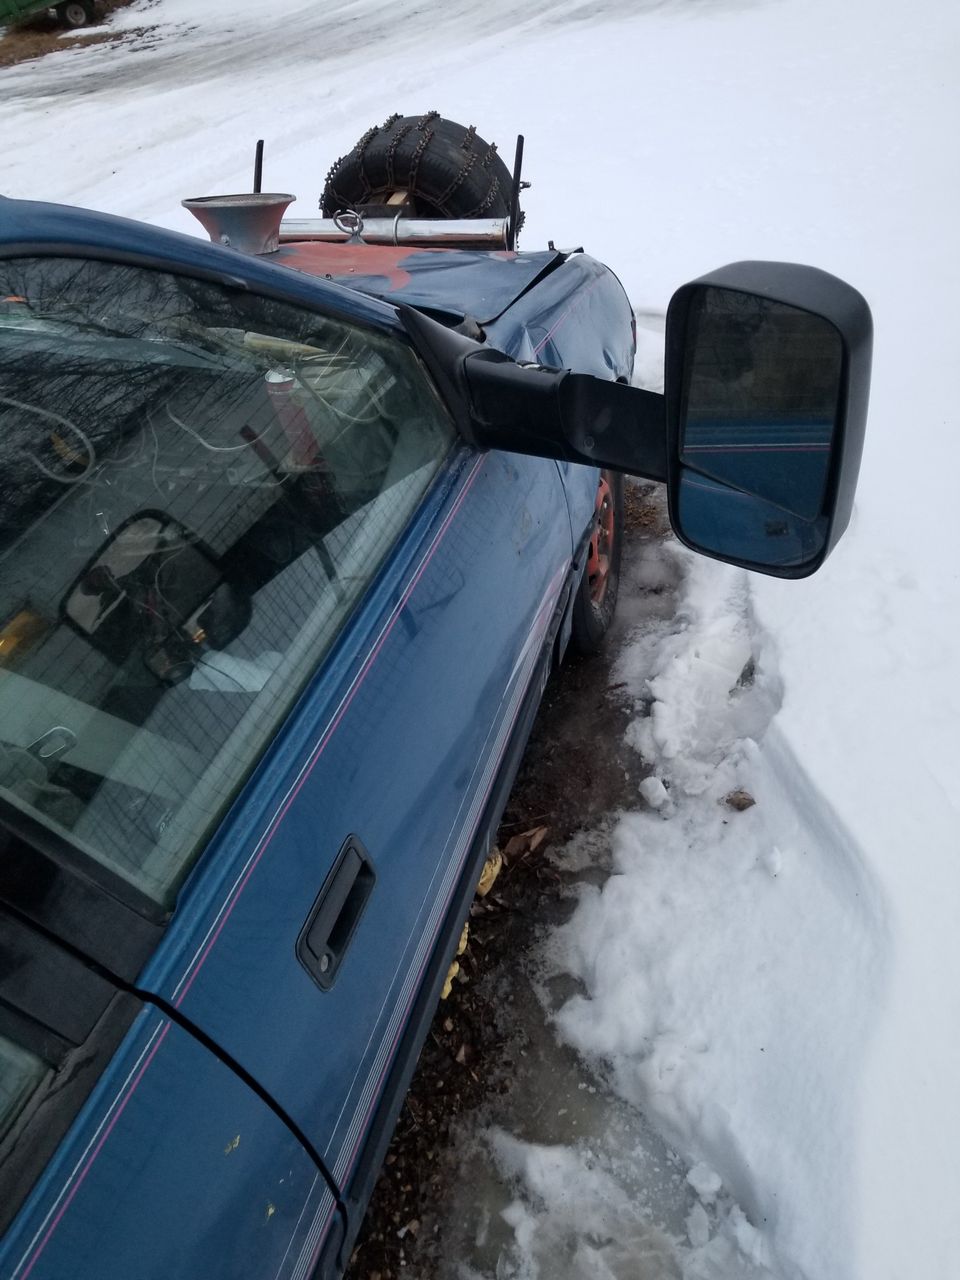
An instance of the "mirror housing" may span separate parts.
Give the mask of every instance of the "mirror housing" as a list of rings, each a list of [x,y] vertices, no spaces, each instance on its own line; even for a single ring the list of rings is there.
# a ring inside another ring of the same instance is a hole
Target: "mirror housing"
[[[537,365],[519,364],[496,349],[487,347],[406,306],[399,313],[414,345],[437,384],[461,435],[475,447],[498,449],[610,469],[662,481],[666,479],[664,396],[591,375]]]

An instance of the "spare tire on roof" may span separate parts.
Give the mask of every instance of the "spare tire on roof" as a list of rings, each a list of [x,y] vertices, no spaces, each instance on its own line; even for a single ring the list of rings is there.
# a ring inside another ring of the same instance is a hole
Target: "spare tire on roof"
[[[329,172],[321,199],[321,211],[326,218],[359,205],[385,203],[393,192],[407,191],[415,217],[449,219],[509,217],[513,178],[496,149],[478,136],[474,126],[465,127],[431,112],[420,117],[393,115],[381,125],[370,128],[348,154],[337,161]]]

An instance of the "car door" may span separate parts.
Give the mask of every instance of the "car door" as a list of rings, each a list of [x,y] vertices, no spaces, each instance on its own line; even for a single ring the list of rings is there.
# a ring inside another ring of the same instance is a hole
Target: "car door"
[[[116,985],[13,906],[0,905],[0,1275],[10,1280],[70,1277],[125,1280],[131,1276],[200,1276],[230,1280],[238,1274],[292,1277],[339,1247],[343,1224],[328,1180],[277,1113],[209,1049],[175,1021]],[[5,825],[2,896],[22,899],[5,862],[11,860],[49,888],[47,894],[33,892],[33,913],[47,919],[79,890],[41,854]],[[102,895],[100,924],[112,918],[106,894]]]
[[[246,288],[213,279],[158,233],[150,267],[75,256],[9,258],[3,265],[7,362],[16,390],[0,400],[12,461],[2,520],[11,529],[1,577],[10,659],[0,678],[11,772],[1,781],[11,800],[71,850],[105,868],[125,893],[170,916],[162,939],[133,979],[139,993],[202,1038],[276,1106],[340,1189],[346,1187],[424,978],[437,963],[437,941],[482,835],[489,801],[530,696],[567,582],[572,546],[562,487],[554,463],[464,448],[388,307],[298,282],[299,305],[280,300],[284,274],[252,263]]]

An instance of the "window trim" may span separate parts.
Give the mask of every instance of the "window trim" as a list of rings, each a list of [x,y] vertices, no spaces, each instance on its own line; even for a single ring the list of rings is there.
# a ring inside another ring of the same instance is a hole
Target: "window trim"
[[[99,1083],[104,1070],[143,1006],[137,998],[118,990],[104,1007],[83,1043],[77,1046],[69,1045],[29,1096],[13,1123],[0,1141],[0,1234],[6,1231],[15,1218],[87,1099]],[[19,1015],[10,1016],[6,1008],[0,1006],[0,1031],[19,1044],[29,1037],[28,1020]]]
[[[102,1075],[119,1044],[143,1006],[140,1000],[91,964],[70,944],[31,920],[20,910],[0,903],[0,929],[12,934],[16,963],[5,976],[0,1006],[0,1034],[41,1060],[47,1068],[0,1139],[0,1235],[11,1223]],[[50,989],[51,974],[57,975],[55,988]]]
[[[0,905],[6,905],[126,981],[133,982],[160,939],[171,914],[104,865],[76,850],[67,839],[13,805],[6,797],[0,796]]]

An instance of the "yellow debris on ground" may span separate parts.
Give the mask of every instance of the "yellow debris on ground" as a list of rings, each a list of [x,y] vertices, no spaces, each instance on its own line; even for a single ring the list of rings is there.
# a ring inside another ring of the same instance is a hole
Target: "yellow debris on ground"
[[[477,888],[477,896],[484,897],[489,893],[503,865],[503,857],[498,849],[495,849],[486,861]]]
[[[503,859],[499,850],[495,849],[485,862],[476,892],[478,897],[485,897],[492,887],[503,865]],[[449,969],[441,994],[441,1000],[447,999],[451,993],[453,981],[460,971],[458,960],[454,960]],[[456,954],[459,958],[467,947],[469,932],[469,921],[464,925]]]
[[[441,1000],[447,999],[451,993],[453,980],[460,971],[460,967],[459,962],[455,960],[450,966],[441,995]]]
[[[448,998],[452,989],[452,984],[454,979],[460,971],[460,965],[455,959],[450,966],[441,995],[441,1000]],[[462,955],[468,943],[469,931],[469,922],[465,922],[456,952],[457,957]]]

